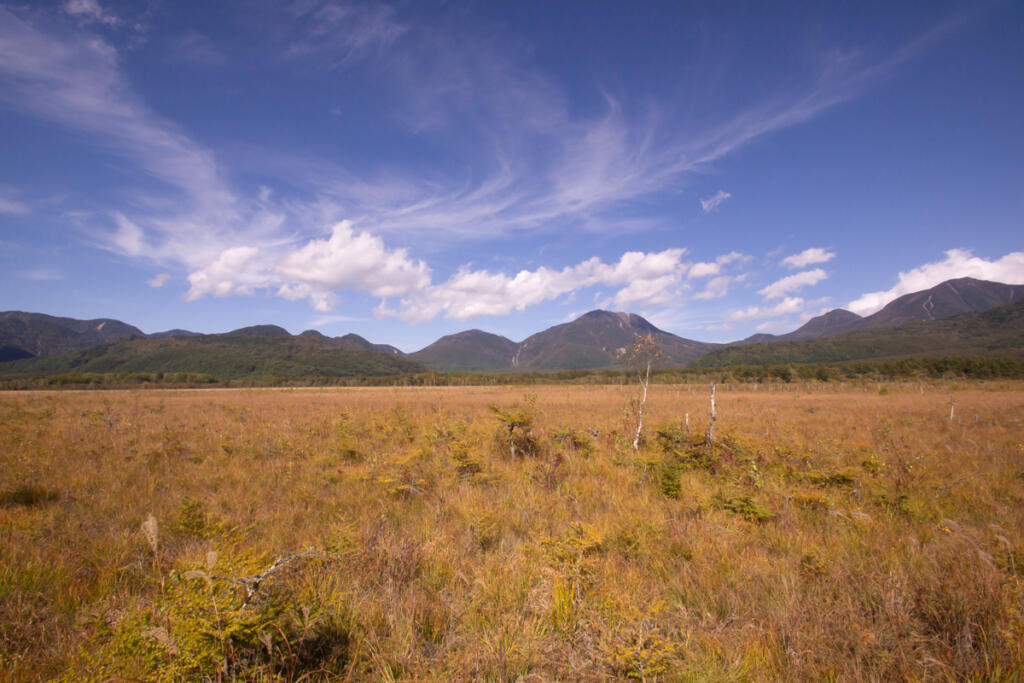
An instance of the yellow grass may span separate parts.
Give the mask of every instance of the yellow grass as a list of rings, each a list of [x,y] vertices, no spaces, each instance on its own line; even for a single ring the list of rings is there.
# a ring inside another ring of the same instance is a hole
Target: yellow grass
[[[646,409],[646,442],[634,452],[629,406],[637,387],[404,388],[0,393],[0,679],[355,680],[1020,680],[1024,673],[1024,384],[974,385],[955,391],[955,420],[949,421],[949,388],[912,385],[740,389],[719,385],[715,448],[698,445],[707,423],[707,387],[652,385]],[[521,457],[510,458],[504,415],[532,412],[532,426],[515,427]],[[287,559],[267,575],[248,601],[244,581]],[[658,426],[673,432],[669,441],[653,438]],[[688,412],[692,433],[678,434]]]

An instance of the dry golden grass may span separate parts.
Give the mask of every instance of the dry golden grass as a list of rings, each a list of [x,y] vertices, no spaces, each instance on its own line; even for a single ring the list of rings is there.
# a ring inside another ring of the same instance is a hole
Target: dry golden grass
[[[881,387],[718,388],[717,447],[696,446],[707,423],[707,387],[651,386],[645,444],[634,452],[628,406],[636,387],[403,388],[14,393],[0,394],[0,677],[12,680],[546,680],[1020,680],[1024,673],[1024,384],[974,385],[956,391],[956,419],[949,421],[949,389],[911,384]],[[514,428],[520,457],[508,456],[508,431],[491,407],[532,412],[533,424]],[[267,575],[250,600],[238,580],[262,573],[277,559],[312,549],[319,552],[284,562]],[[687,412],[693,432],[678,433]]]

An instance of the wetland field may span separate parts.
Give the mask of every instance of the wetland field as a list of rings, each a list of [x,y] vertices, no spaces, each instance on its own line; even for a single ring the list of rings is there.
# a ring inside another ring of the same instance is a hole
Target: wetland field
[[[637,386],[133,390],[0,392],[0,680],[181,681],[473,680],[530,681],[1020,680],[1024,675],[1024,382],[718,385],[714,443],[708,443],[709,385],[650,385],[640,446],[635,448]]]

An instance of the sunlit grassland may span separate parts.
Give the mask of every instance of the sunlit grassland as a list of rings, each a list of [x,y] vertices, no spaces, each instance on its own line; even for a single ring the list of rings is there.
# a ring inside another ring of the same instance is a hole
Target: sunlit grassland
[[[1020,680],[1024,667],[1024,383],[899,385],[719,387],[715,447],[702,445],[708,418],[708,387],[652,385],[645,413],[646,441],[634,452],[630,405],[636,386],[32,392],[0,394],[0,679],[275,680],[586,680],[630,677],[645,680]],[[237,579],[258,575],[279,559],[312,550],[269,573],[250,600]],[[511,458],[503,416],[519,411],[533,422],[513,429],[519,448]],[[159,526],[154,545],[140,529],[150,514]]]

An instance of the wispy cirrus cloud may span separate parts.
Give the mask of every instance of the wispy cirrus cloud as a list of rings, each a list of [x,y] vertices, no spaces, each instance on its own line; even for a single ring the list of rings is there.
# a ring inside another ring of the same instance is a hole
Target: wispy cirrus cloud
[[[67,0],[63,6],[64,11],[86,23],[90,23],[94,22],[110,26],[114,26],[122,22],[116,15],[109,11],[104,9],[97,0]]]
[[[773,306],[751,306],[747,308],[730,313],[727,317],[727,320],[732,322],[751,319],[770,318],[800,312],[804,308],[805,300],[799,297],[787,297]]]
[[[789,293],[805,287],[814,285],[827,278],[827,273],[821,268],[811,270],[802,272],[782,278],[774,282],[758,291],[760,295],[766,298],[771,299],[783,298]]]
[[[36,281],[52,281],[64,279],[64,274],[60,271],[50,268],[35,268],[23,272],[22,275],[25,279]]]
[[[716,194],[706,199],[700,200],[703,213],[708,213],[716,209],[726,200],[732,197],[731,193],[727,192],[723,190],[719,190]]]
[[[123,71],[118,50],[87,30],[70,36],[51,33],[0,8],[0,96],[7,105],[88,135],[93,142],[137,166],[143,178],[161,180],[163,191],[148,187],[131,206],[112,206],[99,221],[86,222],[93,243],[126,257],[188,272],[189,297],[247,295],[266,288],[287,299],[307,299],[319,311],[332,309],[340,291],[353,290],[399,300],[396,310],[382,304],[380,313],[417,321],[440,315],[459,319],[517,309],[595,285],[617,288],[610,300],[615,305],[669,306],[682,292],[685,278],[712,277],[697,298],[721,297],[740,276],[721,274],[731,255],[711,263],[683,264],[681,249],[652,253],[628,252],[618,264],[587,261],[562,271],[540,268],[511,276],[463,267],[448,281],[433,285],[426,263],[409,255],[410,244],[423,247],[439,240],[482,240],[525,232],[616,229],[646,220],[627,211],[638,200],[679,187],[692,174],[759,137],[802,122],[864,91],[921,48],[914,46],[874,64],[823,68],[821,78],[804,90],[760,104],[708,129],[677,129],[649,111],[626,111],[618,99],[606,94],[604,111],[584,116],[572,112],[563,93],[539,72],[479,43],[463,43],[424,30],[411,40],[391,6],[306,2],[290,6],[294,34],[282,54],[293,61],[329,55],[332,67],[373,58],[397,94],[396,121],[408,131],[437,135],[439,140],[471,135],[489,155],[468,157],[465,171],[382,168],[360,171],[315,159],[297,160],[290,175],[287,165],[267,163],[281,182],[301,183],[306,190],[301,196],[262,190],[252,196],[237,190],[239,173],[141,100]],[[644,262],[672,263],[666,270],[627,282],[612,274],[634,253]],[[71,0],[81,17],[106,17],[96,0]],[[364,249],[373,271],[344,255],[347,248]],[[323,229],[344,219],[353,223],[324,239]],[[388,290],[379,273],[391,273],[398,283]]]
[[[227,56],[216,44],[211,38],[195,30],[189,30],[171,41],[169,48],[168,60],[175,63],[201,67],[219,67],[225,65],[228,60]]]
[[[926,264],[898,274],[897,283],[888,290],[866,293],[846,306],[848,310],[863,316],[874,313],[899,296],[931,288],[947,280],[964,277],[995,281],[1012,284],[1024,284],[1024,252],[1012,252],[992,261],[974,256],[971,250],[961,249],[951,249],[944,252],[944,260]]]
[[[331,66],[342,66],[378,50],[386,49],[408,29],[397,21],[394,9],[387,4],[375,3],[333,2],[295,2],[285,5],[283,11],[292,18],[292,35],[283,54],[290,59],[314,58],[327,61]]]
[[[25,202],[20,199],[20,193],[16,189],[0,185],[0,215],[9,215],[13,216],[26,215],[31,212],[31,207]]]

